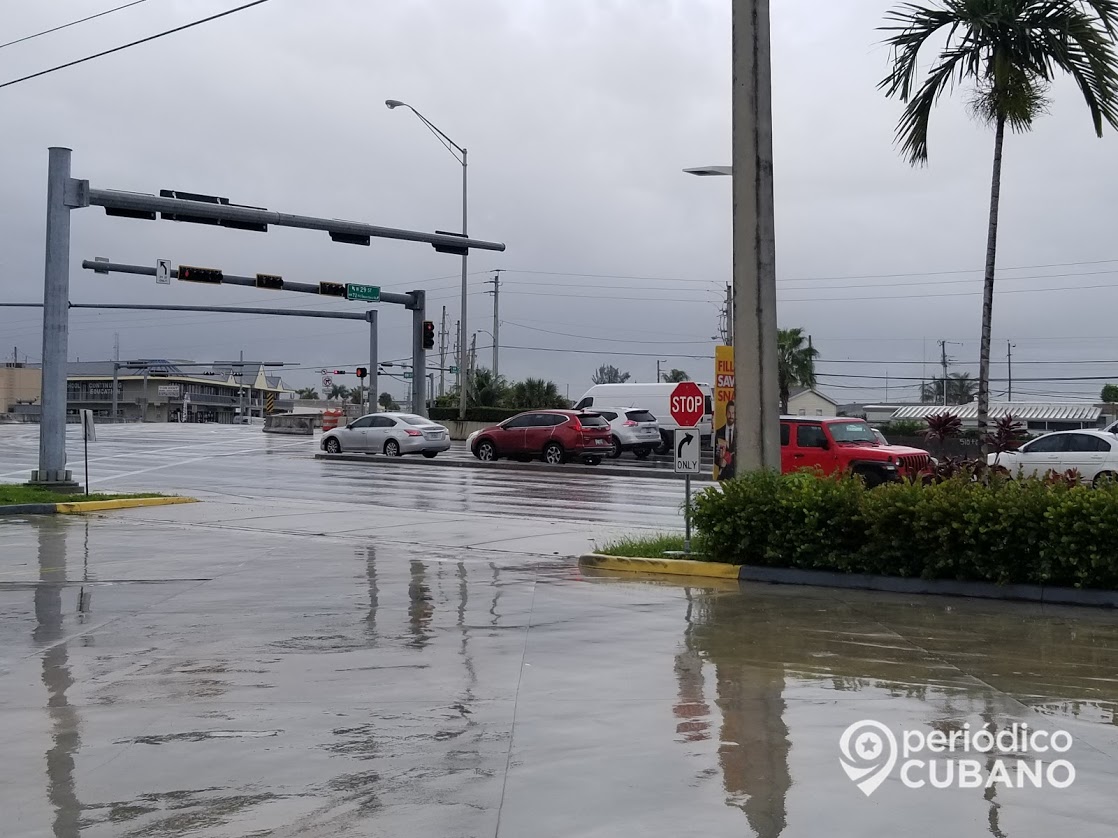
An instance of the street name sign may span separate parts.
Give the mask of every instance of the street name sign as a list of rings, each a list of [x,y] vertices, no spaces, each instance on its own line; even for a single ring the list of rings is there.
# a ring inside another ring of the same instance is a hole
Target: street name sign
[[[346,296],[347,300],[356,301],[379,302],[380,298],[380,287],[376,286],[357,284],[346,284]]]

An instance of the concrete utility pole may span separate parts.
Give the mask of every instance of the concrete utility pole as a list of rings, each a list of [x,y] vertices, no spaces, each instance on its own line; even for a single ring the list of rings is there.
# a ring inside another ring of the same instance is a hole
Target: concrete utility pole
[[[727,284],[726,291],[725,315],[726,331],[725,339],[728,346],[732,346],[734,342],[734,319],[733,288],[732,284]]]
[[[113,374],[111,404],[112,422],[116,423],[118,414],[118,394],[117,390],[118,386],[119,356],[119,334],[114,332],[114,351]]]
[[[494,285],[492,293],[493,297],[493,325],[492,370],[495,380],[499,373],[499,296],[500,280],[499,276],[500,270],[495,270],[493,279],[487,282]]]
[[[426,319],[425,291],[415,290],[408,293],[413,296],[414,302],[412,309],[413,319],[413,328],[412,332],[413,346],[412,373],[413,371],[411,410],[417,415],[426,416],[427,412],[425,392],[426,388],[426,352],[423,348],[423,323]]]
[[[948,403],[948,397],[947,393],[948,387],[948,360],[946,354],[946,340],[940,340],[939,342],[941,349],[941,363],[942,371],[943,399],[942,403],[945,407]]]
[[[1015,345],[1008,341],[1007,342],[1008,385],[1007,400],[1008,401],[1012,402],[1012,350]]]
[[[438,397],[445,395],[445,376],[447,345],[447,332],[446,325],[447,311],[446,306],[443,306],[439,335],[439,349],[440,363]]]
[[[661,360],[657,358],[656,365],[656,383],[660,383],[662,381],[661,364]]]
[[[735,393],[738,416],[735,452],[738,473],[764,469],[780,471],[779,405],[773,171],[769,0],[737,0],[732,5],[732,85],[733,137],[732,141],[734,266],[733,270]]]
[[[455,336],[454,355],[455,359],[461,359],[464,355],[462,348],[464,344],[461,329],[461,320],[455,322]],[[463,387],[463,380],[466,373],[464,365],[459,361],[455,378],[457,387],[460,393]]]

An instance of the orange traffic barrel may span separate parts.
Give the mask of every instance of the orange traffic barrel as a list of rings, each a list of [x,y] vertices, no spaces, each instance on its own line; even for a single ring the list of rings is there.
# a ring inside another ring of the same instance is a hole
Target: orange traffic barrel
[[[344,411],[340,409],[332,408],[324,411],[322,417],[322,427],[324,431],[335,429],[342,423],[344,415]]]

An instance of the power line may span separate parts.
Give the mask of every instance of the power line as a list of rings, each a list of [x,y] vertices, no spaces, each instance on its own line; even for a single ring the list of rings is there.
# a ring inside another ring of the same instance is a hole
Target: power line
[[[649,340],[638,340],[626,338],[610,338],[562,332],[529,326],[513,321],[502,320],[502,325],[509,325],[519,328],[548,334],[602,342],[635,344],[682,345],[710,345],[710,340],[677,341]]]
[[[879,295],[850,297],[781,298],[784,302],[807,303],[819,302],[887,300],[911,300],[946,297],[971,296],[979,296],[983,294],[983,290],[922,294],[900,295]],[[1050,288],[1004,290],[997,292],[999,296],[1009,294],[1048,292],[1062,292],[1118,288],[1118,284],[1111,283],[1103,285],[1065,286]],[[805,289],[789,289],[793,290],[807,290]]]
[[[145,0],[131,0],[133,1],[77,20],[76,20],[42,31],[7,42],[0,45],[0,49],[2,49],[71,27],[94,19],[99,18],[147,1]]]
[[[827,281],[857,279],[894,278],[920,276],[936,276],[969,273],[984,273],[982,268],[923,272],[830,276],[804,277],[786,280],[790,281]],[[1109,264],[1118,262],[1118,258],[1101,260],[1043,264],[1008,267],[998,267],[997,271],[1014,270],[1026,270],[1056,267],[1069,267],[1087,265]]]
[[[8,81],[0,84],[1,89],[64,69],[71,67],[148,42],[227,16],[264,3],[269,0],[253,0],[247,3],[229,10],[219,13],[113,48],[19,78]]]
[[[979,276],[966,279],[937,280],[897,284],[891,283],[869,283],[850,285],[827,286],[825,291],[865,288],[916,288],[932,285],[942,285],[975,283],[983,281]],[[1090,271],[1022,276],[996,277],[995,284],[1011,282],[1057,278],[1081,277],[1103,275],[1115,275],[1118,270],[1104,270],[1102,271]],[[815,290],[807,287],[784,288],[788,291],[809,291]],[[791,281],[795,280],[783,280],[781,283]]]

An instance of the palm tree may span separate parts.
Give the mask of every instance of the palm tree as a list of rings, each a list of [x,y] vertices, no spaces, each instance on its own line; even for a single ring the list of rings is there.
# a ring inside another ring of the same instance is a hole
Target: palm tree
[[[794,328],[778,330],[778,378],[782,413],[787,414],[791,388],[797,386],[814,387],[816,382],[814,365],[815,359],[819,357],[819,352],[810,344],[810,338],[805,338],[803,328]]]
[[[301,388],[296,391],[296,394],[299,399],[312,400],[319,400],[320,397],[316,389],[312,387],[308,387],[304,388]]]
[[[682,370],[673,368],[668,372],[663,375],[663,381],[670,383],[678,383],[691,380],[689,374]]]
[[[969,373],[951,373],[948,378],[946,388],[947,404],[960,405],[974,401],[977,389],[978,383],[970,377]],[[921,401],[925,403],[938,404],[944,403],[944,380],[940,378],[921,386]]]
[[[907,103],[897,126],[897,140],[911,165],[924,165],[928,159],[928,131],[932,111],[941,94],[967,81],[973,88],[971,103],[973,114],[994,127],[994,147],[985,268],[977,409],[980,428],[988,421],[991,329],[1003,147],[1006,126],[1019,133],[1028,131],[1037,117],[1046,111],[1048,87],[1059,73],[1069,74],[1079,87],[1097,135],[1101,137],[1104,122],[1118,129],[1118,56],[1113,45],[1118,27],[1118,0],[943,0],[932,8],[909,2],[887,13],[885,31],[892,33],[886,41],[893,49],[893,69],[878,85],[887,95]],[[917,89],[918,57],[924,44],[939,33],[947,39],[923,83]]]
[[[331,400],[338,399],[343,401],[348,398],[350,392],[349,388],[343,385],[339,385],[335,384],[330,387],[326,399]]]
[[[494,376],[491,370],[484,368],[476,369],[471,379],[471,387],[467,394],[469,404],[476,406],[497,407],[502,405],[509,395],[509,385],[504,376]]]
[[[540,379],[528,378],[513,385],[509,399],[511,407],[524,410],[533,409],[560,408],[566,408],[568,404],[567,400],[559,393],[557,385],[553,382]]]

